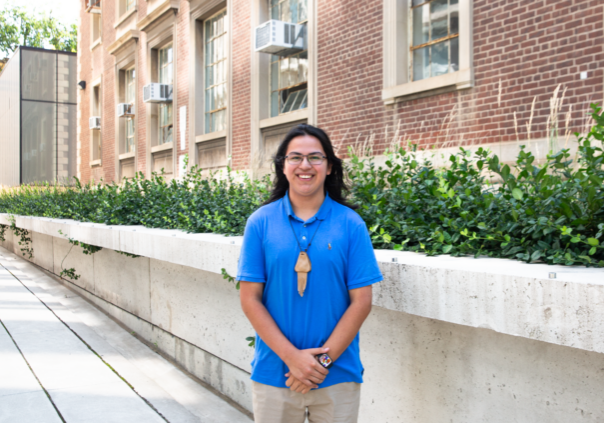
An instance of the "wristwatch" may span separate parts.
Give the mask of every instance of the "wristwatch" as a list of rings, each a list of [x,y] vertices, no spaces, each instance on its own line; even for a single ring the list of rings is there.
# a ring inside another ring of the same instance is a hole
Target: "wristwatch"
[[[327,369],[328,369],[333,365],[333,361],[329,356],[328,354],[324,353],[316,356],[315,357],[321,366]]]

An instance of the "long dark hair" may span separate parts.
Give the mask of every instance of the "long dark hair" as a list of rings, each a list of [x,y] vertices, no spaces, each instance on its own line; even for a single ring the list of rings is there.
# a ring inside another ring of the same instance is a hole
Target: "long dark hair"
[[[316,138],[321,144],[331,168],[331,173],[325,178],[324,189],[329,195],[331,199],[352,209],[356,209],[358,206],[351,204],[346,201],[346,195],[349,191],[344,180],[344,173],[341,159],[336,156],[331,142],[326,132],[319,128],[306,124],[300,124],[291,129],[280,144],[273,159],[275,170],[275,177],[273,183],[273,188],[270,197],[264,204],[268,204],[283,198],[289,188],[289,183],[283,171],[285,158],[289,144],[294,138],[307,135]]]

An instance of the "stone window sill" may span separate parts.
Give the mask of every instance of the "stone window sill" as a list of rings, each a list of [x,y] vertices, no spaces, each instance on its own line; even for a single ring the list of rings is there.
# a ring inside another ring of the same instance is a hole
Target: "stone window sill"
[[[222,138],[226,138],[227,133],[226,129],[222,131],[217,131],[210,133],[196,136],[195,141],[197,143],[203,142],[210,141]]]
[[[133,150],[132,152],[124,153],[119,155],[119,160],[123,160],[133,158],[135,157],[135,153]]]
[[[392,104],[396,102],[410,100],[430,96],[444,92],[454,91],[473,87],[473,73],[471,69],[463,69],[456,72],[447,74],[386,88],[382,90],[382,99],[385,104]]]
[[[173,148],[173,142],[169,142],[171,143],[166,143],[164,144],[151,147],[151,152],[154,153],[162,151],[169,150]]]
[[[90,49],[91,51],[102,44],[102,39],[99,37],[98,39],[94,41],[90,47]]]
[[[102,162],[102,160],[100,159],[96,159],[98,160],[94,160],[90,161],[90,166],[93,167],[97,166],[101,166]]]
[[[308,107],[300,110],[261,120],[260,123],[260,128],[262,129],[266,128],[280,125],[305,119],[308,119],[309,115]]]

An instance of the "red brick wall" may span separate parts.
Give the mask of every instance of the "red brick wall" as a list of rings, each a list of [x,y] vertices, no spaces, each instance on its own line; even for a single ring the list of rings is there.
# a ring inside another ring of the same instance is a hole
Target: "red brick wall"
[[[575,131],[583,124],[586,110],[590,102],[601,102],[603,94],[604,37],[602,23],[604,19],[602,3],[598,0],[534,1],[474,0],[474,58],[475,86],[470,89],[385,106],[380,98],[382,85],[382,1],[349,0],[345,2],[319,2],[319,73],[319,105],[318,114],[319,124],[331,133],[335,141],[347,145],[374,135],[377,153],[392,141],[395,129],[400,124],[400,135],[419,143],[446,146],[516,140],[513,112],[517,115],[519,139],[527,138],[526,124],[530,118],[532,101],[536,98],[532,124],[531,139],[545,137],[550,98],[559,83],[567,90],[559,116],[561,132],[564,132],[565,115],[571,104],[573,109],[570,130]],[[581,81],[578,74],[588,70],[588,78]],[[498,91],[501,79],[501,97]]]
[[[519,139],[527,139],[526,125],[531,115],[531,105],[535,97],[531,133],[532,139],[545,137],[551,95],[559,84],[567,91],[558,117],[562,133],[566,114],[572,104],[571,132],[585,123],[585,113],[589,102],[600,102],[603,96],[604,36],[603,32],[604,8],[600,0],[532,0],[527,2],[496,0],[473,0],[473,65],[476,85],[472,88],[398,103],[386,106],[381,99],[383,65],[382,0],[320,0],[318,7],[318,122],[341,147],[371,138],[377,154],[393,141],[395,130],[399,130],[399,141],[408,139],[423,145],[450,146],[516,140],[513,112],[517,115]],[[103,69],[103,167],[94,171],[90,170],[88,121],[91,90],[85,90],[81,98],[81,171],[84,181],[92,177],[113,180],[115,173],[115,119],[114,58],[105,50],[114,40],[115,1],[103,3],[103,45],[90,53],[90,20],[88,14],[82,11],[80,52],[82,63],[80,80],[92,81],[92,67]],[[232,166],[237,169],[248,168],[250,164],[251,108],[251,3],[247,0],[232,0]],[[189,1],[182,0],[177,16],[177,59],[175,73],[177,80],[177,107],[189,106],[190,38]],[[146,171],[146,117],[142,98],[144,85],[148,83],[145,33],[141,31],[138,46],[137,170]],[[179,155],[188,152],[190,115],[187,121],[187,147],[180,149],[180,130],[174,133]],[[138,0],[138,21],[145,16],[147,2]],[[580,80],[579,73],[588,71],[588,79]],[[179,110],[175,109],[174,119],[178,126]]]
[[[150,82],[147,72],[148,67],[147,62],[147,50],[142,47],[146,45],[146,34],[140,31],[137,47],[138,61],[138,65],[136,77],[137,90],[137,104],[138,110],[136,116],[136,150],[137,152],[135,166],[136,171],[142,172],[146,175],[147,157],[146,153],[147,151],[147,131],[146,126],[147,122],[145,113],[146,107],[143,101],[143,87]],[[138,18],[140,21],[142,12],[138,10],[139,16]],[[144,3],[146,9],[146,2],[138,2]]]
[[[177,18],[177,49],[176,66],[174,74],[177,80],[177,106],[179,110],[174,109],[174,117],[175,127],[177,130],[174,134],[174,141],[177,145],[177,157],[188,153],[188,143],[181,150],[181,131],[185,130],[186,138],[190,138],[188,130],[190,110],[189,103],[190,81],[190,65],[191,61],[190,52],[190,32],[189,1],[181,1],[180,8]],[[186,106],[187,113],[186,128],[180,128],[180,107]],[[175,171],[175,175],[179,175],[181,170]],[[178,159],[175,166],[179,166]]]
[[[87,125],[90,114],[90,98],[89,93],[92,91],[88,85],[86,90],[79,90],[78,103],[78,108],[80,112],[79,123],[79,136],[78,140],[80,151],[80,162],[79,169],[81,178],[84,182],[90,180],[91,175],[89,163],[90,159],[90,132]],[[89,49],[90,43],[90,26],[89,17],[84,9],[85,1],[81,0],[80,19],[80,26],[78,29],[79,42],[78,49],[78,64],[80,65],[78,77],[78,81],[85,81],[89,85],[91,81],[91,76],[90,53]]]
[[[115,41],[116,37],[116,31],[114,27],[117,3],[116,1],[102,1],[102,11],[103,15],[102,22],[103,27],[101,48],[97,48],[94,53],[101,54],[103,76],[102,77],[102,116],[101,123],[102,145],[102,176],[103,180],[108,182],[114,180],[116,175],[115,163],[116,143],[116,133],[115,128],[118,122],[116,116],[115,73],[114,69],[115,63],[115,57],[111,55],[107,52],[107,47]],[[99,53],[95,52],[100,49]]]
[[[250,158],[251,116],[251,34],[250,14],[251,9],[249,0],[233,0],[232,33],[232,55],[233,59],[232,70],[232,132],[233,136],[232,145],[232,167],[238,169],[249,167]]]

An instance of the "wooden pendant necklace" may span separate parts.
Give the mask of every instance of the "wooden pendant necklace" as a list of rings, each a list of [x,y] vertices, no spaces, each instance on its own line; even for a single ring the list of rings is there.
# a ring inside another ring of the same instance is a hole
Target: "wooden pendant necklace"
[[[312,271],[311,270],[311,262],[307,252],[311,245],[318,231],[322,221],[319,221],[317,228],[306,249],[303,249],[296,234],[292,223],[290,218],[289,220],[290,226],[300,249],[300,252],[294,269],[297,273],[298,292],[302,298],[306,289],[308,272]]]

